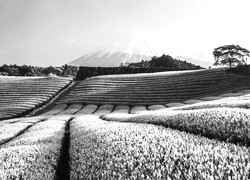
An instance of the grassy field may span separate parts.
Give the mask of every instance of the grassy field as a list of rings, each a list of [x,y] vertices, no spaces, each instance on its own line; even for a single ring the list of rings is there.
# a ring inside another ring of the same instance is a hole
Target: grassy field
[[[225,68],[204,70],[145,74],[99,76],[78,82],[68,94],[62,94],[52,107],[47,108],[46,112],[40,113],[36,116],[11,118],[0,121],[0,180],[19,179],[46,179],[50,180],[59,179],[72,180],[85,179],[184,179],[190,180],[197,179],[206,179],[210,180],[221,179],[245,180],[250,179],[250,153],[249,149],[250,141],[250,81],[248,77],[226,73]],[[37,78],[23,82],[23,87],[31,83],[33,90],[41,88],[41,97],[50,94],[49,85],[40,86],[41,80]],[[56,91],[61,91],[68,82],[52,81],[51,85],[63,84]],[[17,81],[7,80],[3,84],[10,83],[12,88]],[[22,98],[17,96],[17,100],[26,103]],[[7,106],[15,106],[14,102]],[[20,93],[25,91],[20,89]]]

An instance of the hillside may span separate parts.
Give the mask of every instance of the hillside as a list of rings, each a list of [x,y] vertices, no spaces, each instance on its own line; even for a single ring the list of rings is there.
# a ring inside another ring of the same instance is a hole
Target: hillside
[[[45,177],[49,180],[56,179],[72,180],[87,179],[197,179],[248,179],[250,170],[249,153],[250,138],[249,133],[250,125],[249,121],[250,95],[250,88],[249,77],[228,73],[226,68],[141,74],[99,76],[76,82],[65,92],[61,94],[59,103],[54,102],[37,116],[14,118],[6,120],[0,113],[0,162],[3,162],[0,169],[0,180],[14,179],[41,180]],[[67,84],[68,80],[56,78],[3,77],[4,81],[0,81],[1,87],[1,98],[9,103],[0,102],[0,107],[5,107],[2,112],[19,112],[18,108],[27,110],[30,105],[39,106],[40,99],[46,99],[52,96]]]
[[[211,67],[213,64],[213,63],[205,61],[202,61],[200,60],[187,57],[180,56],[176,56],[175,59],[179,59],[183,61],[186,61],[193,64],[198,65],[202,67],[207,68]]]
[[[70,92],[68,96],[64,97],[59,103],[65,103],[69,104],[74,103],[95,104],[99,105],[103,104],[118,105],[127,105],[131,106],[136,105],[154,105],[158,104],[162,105],[170,103],[180,102],[191,99],[214,95],[219,95],[223,93],[229,93],[250,88],[250,78],[245,76],[236,75],[231,73],[227,73],[226,68],[220,68],[216,69],[208,69],[191,71],[177,71],[154,73],[150,73],[127,75],[112,75],[100,76],[89,78],[83,81],[79,81],[79,84]]]
[[[162,56],[158,57],[154,56],[147,61],[143,61],[136,63],[129,63],[125,64],[126,67],[139,68],[168,68],[178,70],[184,70],[190,69],[188,70],[197,69],[201,69],[202,67],[191,63],[186,61],[184,61],[177,59],[173,58],[169,55],[167,55],[163,54]]]
[[[45,78],[41,77],[0,77],[0,120],[12,118],[17,117],[21,117],[27,115],[36,109],[40,108],[47,103],[56,96],[60,92],[70,84],[72,80],[68,78],[50,77]]]

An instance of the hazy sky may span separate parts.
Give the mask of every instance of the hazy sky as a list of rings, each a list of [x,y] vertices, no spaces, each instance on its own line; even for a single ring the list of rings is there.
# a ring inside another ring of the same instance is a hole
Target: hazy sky
[[[151,31],[157,35],[157,42],[164,52],[174,57],[177,55],[185,56],[206,61],[213,61],[212,51],[216,47],[228,44],[237,44],[250,50],[250,0],[0,0],[0,65],[5,64],[16,64],[21,65],[26,64],[40,66],[60,66],[80,57],[89,52],[101,49],[104,45],[108,48],[110,44],[127,32],[133,27],[147,29]]]

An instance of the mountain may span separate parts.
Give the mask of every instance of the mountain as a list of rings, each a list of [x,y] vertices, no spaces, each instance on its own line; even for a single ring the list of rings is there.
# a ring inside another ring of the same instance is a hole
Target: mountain
[[[136,53],[130,54],[122,52],[116,52],[112,53],[100,51],[92,54],[88,54],[81,57],[69,63],[68,65],[85,66],[93,66],[98,67],[96,66],[105,67],[116,67],[120,66],[121,63],[130,62],[132,63],[139,62],[143,59],[144,60],[150,60],[151,58],[151,56],[147,56],[142,54],[138,54]]]
[[[137,63],[143,60],[150,60],[154,56],[160,57],[165,53],[158,47],[158,43],[155,42],[155,36],[150,30],[141,28],[132,28],[128,33],[116,38],[117,39],[111,40],[104,46],[107,48],[101,48],[91,53],[88,53],[68,63],[68,65],[76,66],[105,67],[117,67],[121,65],[121,63],[125,64],[126,62],[131,64],[132,63]],[[189,62],[195,65],[200,65],[198,66],[209,68],[207,67],[212,66],[212,63],[203,61],[197,60],[190,58],[178,56],[174,59],[178,59]]]
[[[193,64],[198,65],[202,67],[207,68],[210,66],[210,67],[213,66],[213,63],[205,61],[198,60],[191,58],[180,56],[176,56],[175,59],[179,59],[180,60],[189,62]]]
[[[151,60],[151,57],[156,56],[160,56],[164,54],[157,46],[157,44],[153,42],[153,34],[148,30],[140,28],[132,28],[128,35],[123,35],[120,39],[116,39],[109,49],[96,51],[96,52],[86,54],[83,56],[71,62],[67,65],[82,66],[86,66],[115,67],[120,66],[121,63],[127,63],[125,62],[132,63],[140,62],[143,60]]]

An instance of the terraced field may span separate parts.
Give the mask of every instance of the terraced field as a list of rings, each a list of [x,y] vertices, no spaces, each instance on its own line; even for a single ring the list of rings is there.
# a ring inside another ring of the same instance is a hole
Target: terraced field
[[[0,121],[0,180],[15,179],[63,179],[67,180],[88,179],[183,179],[191,180],[196,179],[232,179],[236,180],[241,179],[245,180],[250,179],[250,153],[249,149],[250,141],[250,82],[248,77],[227,74],[224,69],[211,69],[195,71],[115,76],[106,76],[91,78],[77,83],[67,96],[63,94],[53,107],[49,108],[46,112],[41,111],[37,116],[14,118]],[[142,94],[138,93],[141,86]],[[105,97],[105,92],[110,101]]]
[[[54,97],[64,88],[70,84],[71,80],[67,78],[52,78],[16,77],[0,77],[0,120],[9,118],[18,117],[25,115],[31,112],[36,108],[41,107],[49,101]]]
[[[94,104],[103,105],[107,104],[116,105],[127,105],[131,106],[138,105],[143,105],[147,106],[154,105],[165,105],[169,103],[179,103],[189,99],[200,98],[210,95],[219,95],[223,93],[235,92],[243,89],[250,88],[250,81],[249,77],[238,76],[234,74],[226,73],[225,69],[218,68],[220,69],[211,69],[191,71],[186,71],[168,72],[148,74],[120,75],[113,75],[93,77],[80,82],[69,95],[62,99],[59,103],[75,103]]]

